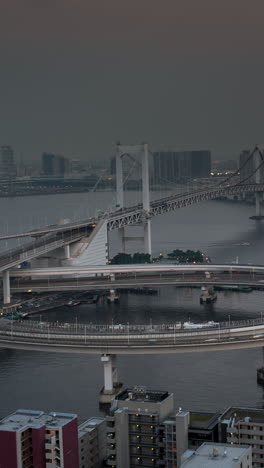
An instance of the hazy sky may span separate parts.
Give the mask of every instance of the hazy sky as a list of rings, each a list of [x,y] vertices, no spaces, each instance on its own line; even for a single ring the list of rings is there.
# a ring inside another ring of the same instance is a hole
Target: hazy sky
[[[231,155],[244,148],[264,141],[264,0],[0,0],[0,144],[11,144],[19,156],[38,160],[43,151],[57,152],[67,156],[93,159],[108,157],[112,152],[116,140],[126,143],[148,142],[153,149],[168,147],[183,149],[209,147],[217,154]]]

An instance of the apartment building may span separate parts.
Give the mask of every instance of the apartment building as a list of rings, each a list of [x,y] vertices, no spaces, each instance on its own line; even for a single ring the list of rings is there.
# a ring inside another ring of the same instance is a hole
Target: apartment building
[[[71,468],[79,466],[78,433],[77,422],[77,415],[65,413],[45,413],[41,411],[26,410],[20,409],[0,421],[0,466],[6,468]]]
[[[132,387],[134,388],[124,390],[121,394],[114,398],[111,411],[111,415],[107,417],[107,455],[106,466],[122,468],[126,468],[147,467],[157,466],[157,463],[164,466],[164,447],[161,424],[173,411],[173,395],[167,392],[149,390],[145,387]]]
[[[103,462],[106,456],[106,420],[103,418],[94,418],[89,419],[83,423],[78,427],[79,452],[80,468],[98,468],[103,466]]]
[[[256,409],[235,407],[231,407],[227,411],[223,413],[219,420],[219,440],[223,443],[228,442],[226,443],[241,445],[249,445],[252,449],[252,464],[253,468],[264,468],[264,409]]]

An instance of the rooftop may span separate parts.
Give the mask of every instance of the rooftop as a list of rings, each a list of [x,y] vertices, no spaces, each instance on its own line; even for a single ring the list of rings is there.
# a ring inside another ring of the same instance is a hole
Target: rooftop
[[[220,415],[219,413],[214,413],[196,412],[192,412],[194,411],[190,412],[190,421],[189,430],[196,429],[202,429],[209,430],[213,428],[217,423]]]
[[[166,399],[169,395],[170,394],[166,391],[157,391],[148,389],[145,387],[141,386],[137,386],[137,387],[128,388],[118,395],[117,395],[115,399],[124,401],[127,400],[142,402],[160,402]]]
[[[98,417],[94,417],[89,419],[80,425],[78,427],[78,436],[81,437],[89,432],[92,432],[98,425],[102,424],[105,420],[106,419]]]
[[[245,456],[251,454],[251,449],[247,446],[239,446],[226,444],[204,443],[194,452],[192,453],[188,450],[184,455],[185,461],[181,464],[182,468],[228,468],[237,467],[239,463]]]
[[[54,429],[63,426],[78,417],[76,414],[62,413],[44,413],[43,411],[39,411],[19,409],[14,413],[6,417],[0,421],[0,431],[21,432],[29,428],[39,428],[45,425],[49,429]]]
[[[221,419],[222,420],[227,420],[234,417],[237,419],[244,420],[245,418],[249,418],[251,419],[247,422],[255,422],[253,421],[260,423],[260,422],[264,423],[264,409],[250,408],[234,407],[230,407],[222,414]]]

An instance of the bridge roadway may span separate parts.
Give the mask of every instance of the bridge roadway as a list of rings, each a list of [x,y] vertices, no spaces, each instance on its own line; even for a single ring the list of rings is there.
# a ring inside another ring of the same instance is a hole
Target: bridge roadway
[[[141,288],[154,288],[168,285],[181,286],[207,286],[220,285],[243,286],[250,286],[257,289],[264,289],[264,275],[257,275],[255,279],[251,276],[243,273],[241,274],[235,273],[231,279],[229,274],[219,273],[218,278],[206,278],[200,274],[186,274],[183,276],[178,274],[164,275],[156,277],[153,275],[142,275],[136,278],[132,277],[118,278],[113,282],[110,278],[78,278],[74,279],[66,278],[62,280],[54,278],[48,278],[45,280],[38,279],[29,281],[23,278],[21,281],[19,278],[12,280],[10,288],[13,294],[21,292],[67,291],[98,291],[114,289]]]
[[[147,264],[145,265],[119,265],[87,267],[64,267],[29,269],[22,269],[10,270],[11,284],[11,292],[16,293],[30,290],[35,292],[50,291],[83,290],[89,291],[129,288],[148,287],[157,287],[167,285],[185,286],[188,285],[226,285],[251,286],[260,289],[264,289],[264,266],[250,265],[224,265],[202,264],[180,265],[158,264]]]
[[[264,184],[231,184],[227,185],[220,185],[201,189],[191,192],[187,192],[179,194],[175,194],[161,199],[150,202],[150,210],[147,214],[143,208],[142,203],[127,208],[116,210],[112,212],[105,212],[96,217],[92,217],[87,219],[69,223],[62,225],[52,225],[32,230],[27,232],[17,233],[0,234],[0,240],[5,240],[15,238],[42,236],[48,233],[55,233],[71,231],[78,229],[84,228],[88,225],[96,224],[102,219],[108,219],[108,230],[118,229],[125,226],[139,224],[148,218],[162,214],[197,203],[214,199],[227,195],[235,195],[248,192],[254,193],[259,192],[264,192]]]
[[[11,320],[0,319],[0,346],[5,348],[53,352],[111,355],[118,354],[156,354],[215,351],[260,347],[264,346],[264,321],[262,317],[257,319],[232,322],[215,323],[214,326],[204,323],[200,329],[201,324],[194,329],[183,329],[181,324],[177,323],[169,325],[165,324],[161,325],[81,325],[61,323],[44,323],[23,321],[19,323]]]
[[[93,230],[96,225],[92,224],[78,229],[74,231],[58,232],[50,233],[20,247],[4,251],[0,256],[0,270],[3,270],[11,268],[23,262],[47,253],[56,249],[77,241],[85,236],[89,235]]]

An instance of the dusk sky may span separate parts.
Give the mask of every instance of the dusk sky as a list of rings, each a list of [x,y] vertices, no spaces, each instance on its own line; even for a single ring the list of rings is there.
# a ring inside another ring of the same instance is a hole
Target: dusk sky
[[[229,157],[255,144],[264,142],[264,0],[43,0],[0,0],[0,7],[0,145],[9,144],[13,146],[18,157],[38,160],[43,151],[59,153],[66,156],[92,160],[108,158],[113,152],[115,140],[131,144],[147,141],[152,149],[172,148],[179,149],[210,148],[216,156]]]

